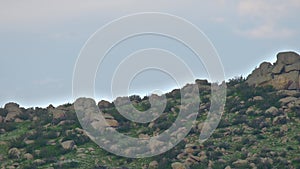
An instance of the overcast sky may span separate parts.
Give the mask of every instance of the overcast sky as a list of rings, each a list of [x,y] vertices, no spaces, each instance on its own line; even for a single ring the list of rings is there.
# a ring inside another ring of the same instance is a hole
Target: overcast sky
[[[300,25],[299,18],[300,0],[288,0],[284,1],[274,0],[236,0],[230,1],[220,0],[200,2],[196,0],[178,1],[174,0],[170,1],[164,0],[155,1],[127,0],[118,1],[90,0],[86,1],[76,0],[29,0],[25,1],[3,0],[0,4],[0,72],[1,77],[0,90],[0,107],[11,100],[25,107],[46,106],[51,103],[57,105],[72,101],[72,76],[75,63],[80,50],[89,37],[99,28],[109,22],[122,16],[139,12],[164,12],[182,17],[193,23],[203,31],[212,42],[217,50],[222,61],[227,79],[241,75],[246,76],[263,61],[275,62],[277,52],[289,50],[300,51]],[[152,71],[139,75],[133,82],[132,93],[146,93],[156,88],[166,91],[175,86],[171,79],[164,74]],[[132,39],[131,46],[139,44],[143,47],[152,46],[157,43],[166,44],[163,39],[158,40],[154,37],[145,37],[141,39]],[[199,68],[198,78],[208,78],[201,64],[191,64],[192,68]],[[99,86],[96,90],[98,99],[112,99]],[[105,81],[103,77],[97,77],[96,82],[98,86]],[[120,46],[120,51],[115,55],[119,55],[126,46]],[[138,43],[144,40],[148,43]],[[173,44],[179,53],[178,48]]]

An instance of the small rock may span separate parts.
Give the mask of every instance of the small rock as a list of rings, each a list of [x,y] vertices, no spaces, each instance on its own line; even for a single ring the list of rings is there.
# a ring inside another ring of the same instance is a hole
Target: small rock
[[[176,162],[171,164],[172,168],[173,169],[186,169],[185,165],[179,162]]]
[[[37,159],[33,161],[34,164],[39,166],[45,164],[46,163],[45,160],[39,159]]]
[[[77,153],[81,153],[85,152],[85,148],[78,148],[77,151]]]
[[[214,162],[210,160],[209,159],[208,168],[211,169],[212,169],[214,164]]]
[[[256,165],[254,164],[256,163],[250,163],[249,166],[253,168],[251,169],[257,169]]]
[[[241,167],[246,165],[247,163],[248,165],[248,160],[238,160],[234,162],[233,161],[233,165],[237,167]]]
[[[295,101],[298,99],[295,97],[286,97],[281,99],[278,101],[282,103],[282,105],[286,105],[291,102]]]
[[[20,158],[21,152],[18,148],[12,148],[8,151],[8,155],[12,158]]]
[[[112,103],[109,102],[104,100],[102,100],[98,103],[98,107],[101,109],[103,109],[108,108],[112,106]]]
[[[36,150],[33,152],[37,155],[40,155],[41,150]]]
[[[278,116],[273,119],[273,125],[284,124],[286,124],[288,122],[289,118],[283,115],[279,116]]]
[[[74,141],[72,140],[67,140],[69,141],[65,141],[61,143],[62,146],[64,150],[71,150],[75,148],[75,146],[76,146]]]
[[[138,137],[141,139],[145,139],[146,140],[150,139],[150,136],[147,134],[140,134]]]
[[[184,151],[185,153],[190,154],[194,153],[194,149],[191,147],[187,147]]]
[[[267,115],[268,114],[272,114],[273,116],[277,116],[279,111],[276,107],[273,106],[269,108],[266,110]]]
[[[288,130],[288,126],[286,125],[282,125],[280,129],[281,132],[287,132]]]
[[[82,153],[80,153],[76,155],[77,157],[82,158],[86,158],[86,154]]]
[[[253,101],[261,101],[265,99],[261,96],[254,96],[253,99]]]
[[[153,161],[149,163],[149,169],[154,169],[158,168],[158,162],[157,161]]]
[[[290,96],[295,96],[299,94],[299,92],[295,90],[279,90],[278,92],[277,90],[277,95],[285,97]]]
[[[24,140],[25,144],[26,144],[29,145],[27,144],[32,144],[36,141],[32,140],[26,140],[28,139]]]
[[[26,155],[25,153],[23,157],[28,160],[32,160],[33,159],[33,155],[29,153],[26,153]]]
[[[65,112],[63,110],[57,109],[49,109],[49,111],[52,115],[53,113],[53,120],[51,120],[55,123],[57,123],[63,120],[66,120],[67,117]]]

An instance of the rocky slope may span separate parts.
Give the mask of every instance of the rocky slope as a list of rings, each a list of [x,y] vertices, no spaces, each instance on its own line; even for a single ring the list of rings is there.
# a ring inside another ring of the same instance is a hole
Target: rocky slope
[[[214,168],[218,169],[243,168],[289,168],[296,169],[300,168],[300,93],[294,85],[296,80],[285,74],[299,70],[289,67],[295,63],[299,63],[297,54],[289,52],[278,54],[278,59],[275,65],[264,63],[250,75],[246,80],[242,78],[231,79],[227,84],[227,101],[225,111],[218,127],[211,137],[204,144],[197,141],[210,107],[210,84],[205,80],[196,80],[200,93],[201,104],[199,106],[199,114],[189,135],[174,148],[163,154],[148,158],[134,159],[119,157],[105,151],[92,142],[87,135],[81,128],[72,104],[67,104],[56,107],[50,105],[46,108],[23,108],[15,103],[9,103],[0,109],[0,168],[85,168],[104,169],[108,168],[119,169],[135,168],[154,169],[189,169]],[[156,135],[169,128],[176,118],[180,107],[180,90],[176,89],[166,94],[167,102],[166,108],[160,117],[152,122],[143,124],[130,122],[118,113],[113,103],[101,100],[97,106],[105,113],[105,119],[118,131],[133,137],[146,138]],[[150,106],[148,97],[130,96],[132,103],[138,110],[146,110]],[[263,81],[263,77],[268,77],[272,77]],[[274,78],[281,82],[275,82]],[[277,79],[285,79],[281,81]]]

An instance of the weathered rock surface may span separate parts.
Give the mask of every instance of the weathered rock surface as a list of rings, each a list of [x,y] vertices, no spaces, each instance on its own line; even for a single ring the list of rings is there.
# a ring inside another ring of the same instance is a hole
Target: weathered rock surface
[[[259,86],[271,85],[275,88],[281,90],[296,90],[300,89],[300,79],[299,81],[300,76],[299,72],[300,72],[300,55],[294,52],[282,52],[277,55],[277,60],[273,65],[271,64],[272,63],[264,62],[256,69],[249,75],[246,82],[250,85]]]
[[[18,104],[14,103],[10,103],[6,104],[4,108],[6,109],[8,113],[7,114],[5,119],[4,122],[12,122],[22,113],[21,109],[20,109]]]

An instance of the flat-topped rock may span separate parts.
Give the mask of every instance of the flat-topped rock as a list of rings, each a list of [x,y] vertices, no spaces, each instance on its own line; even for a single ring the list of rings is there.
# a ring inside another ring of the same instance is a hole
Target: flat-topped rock
[[[258,86],[263,86],[270,85],[279,90],[299,90],[300,88],[300,55],[294,52],[282,52],[277,54],[277,61],[272,65],[271,63],[265,62],[264,62],[257,68],[248,76],[246,81],[249,85]]]

